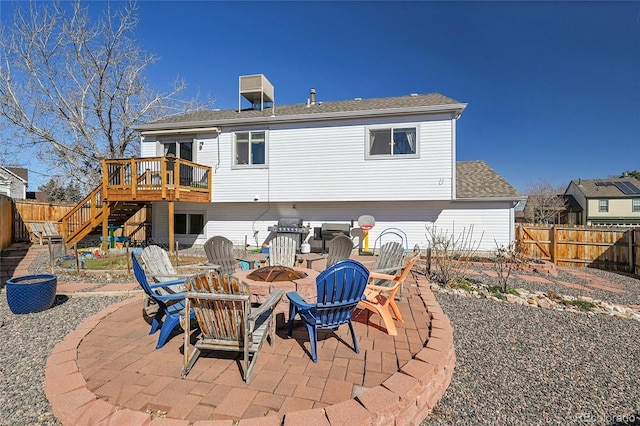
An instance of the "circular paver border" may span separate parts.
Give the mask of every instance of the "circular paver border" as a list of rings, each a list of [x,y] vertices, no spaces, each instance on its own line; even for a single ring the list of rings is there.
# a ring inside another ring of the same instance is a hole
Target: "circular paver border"
[[[395,373],[381,384],[365,391],[351,400],[321,408],[286,413],[282,421],[276,416],[248,419],[252,425],[282,425],[289,426],[315,424],[383,425],[392,423],[418,425],[429,413],[440,399],[450,383],[455,365],[455,354],[451,324],[434,297],[426,278],[420,277],[416,280],[420,295],[431,320],[429,338],[425,347]],[[45,373],[45,393],[52,407],[53,413],[62,424],[76,425],[87,424],[108,424],[147,425],[155,423],[189,425],[186,420],[164,418],[152,420],[150,414],[116,406],[97,398],[88,388],[85,380],[77,365],[77,350],[82,340],[101,320],[127,304],[138,302],[139,298],[131,298],[114,304],[81,322],[76,329],[54,348],[47,361]],[[211,425],[218,422],[205,422]]]

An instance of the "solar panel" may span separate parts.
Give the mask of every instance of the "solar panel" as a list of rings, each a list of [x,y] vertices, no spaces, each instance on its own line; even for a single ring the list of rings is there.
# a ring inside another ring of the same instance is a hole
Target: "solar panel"
[[[595,184],[597,186],[603,186],[607,187],[610,186],[614,186],[614,184],[613,182],[605,181],[596,181]]]
[[[628,181],[615,181],[614,183],[616,187],[626,195],[633,195],[640,194],[640,190],[637,186],[632,183]]]

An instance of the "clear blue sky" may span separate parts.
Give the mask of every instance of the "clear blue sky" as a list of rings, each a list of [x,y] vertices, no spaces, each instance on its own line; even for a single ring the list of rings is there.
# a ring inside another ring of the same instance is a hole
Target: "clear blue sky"
[[[543,178],[560,187],[573,179],[603,178],[629,170],[640,170],[640,2],[294,2],[140,1],[139,41],[142,47],[161,56],[149,73],[149,83],[163,89],[177,74],[186,79],[191,94],[198,92],[217,98],[216,108],[237,108],[238,76],[263,72],[274,85],[276,105],[306,102],[310,87],[317,89],[316,101],[328,101],[438,92],[469,105],[458,122],[457,160],[484,160],[519,191]]]

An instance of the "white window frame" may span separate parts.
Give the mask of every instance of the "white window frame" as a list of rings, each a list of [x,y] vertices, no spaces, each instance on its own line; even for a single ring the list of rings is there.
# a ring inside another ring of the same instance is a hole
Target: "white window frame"
[[[269,131],[262,129],[257,129],[253,130],[245,130],[232,132],[232,160],[231,169],[245,169],[249,168],[253,169],[268,168],[269,159],[268,155],[269,151],[268,147],[269,145]],[[264,164],[254,164],[250,163],[246,164],[237,164],[237,134],[249,134],[249,153],[248,151],[249,161],[251,161],[251,136],[255,133],[264,133]]]
[[[605,213],[609,212],[609,200],[607,199],[599,199],[598,202],[598,212],[601,213]]]
[[[158,150],[160,156],[165,157],[165,145],[174,144],[176,145],[176,151],[175,158],[182,158],[180,154],[180,148],[181,144],[191,143],[191,150],[192,154],[191,156],[191,160],[186,160],[196,163],[197,157],[197,138],[162,138],[158,140],[159,145]]]
[[[180,212],[174,214],[174,229],[176,228],[175,223],[176,217],[180,215],[186,215],[186,229],[187,233],[181,233],[175,232],[175,235],[186,236],[203,236],[206,231],[206,214],[203,212]],[[193,233],[189,233],[191,225],[191,216],[202,216],[202,232],[197,234]]]
[[[394,125],[381,125],[367,126],[365,132],[365,159],[370,160],[408,159],[420,158],[420,128],[418,124],[414,123],[399,123]],[[394,130],[400,130],[403,129],[411,129],[415,130],[415,154],[393,154],[393,145],[391,154],[376,154],[372,155],[370,152],[371,134],[372,131],[389,130],[393,136]]]
[[[640,198],[635,198],[633,199],[632,200],[632,212],[640,212]]]

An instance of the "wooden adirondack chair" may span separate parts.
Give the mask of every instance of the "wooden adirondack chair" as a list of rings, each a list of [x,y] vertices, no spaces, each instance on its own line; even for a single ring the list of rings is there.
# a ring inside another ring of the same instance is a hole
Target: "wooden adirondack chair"
[[[208,260],[207,264],[212,265],[219,265],[218,271],[222,274],[229,275],[233,274],[237,268],[245,269],[245,267],[248,262],[241,262],[237,260],[234,254],[233,242],[225,237],[221,236],[215,236],[208,239],[204,244],[204,249]]]
[[[174,293],[171,287],[175,285],[184,285],[184,279],[180,280],[168,281],[157,284],[151,284],[149,283],[144,269],[137,256],[138,250],[132,251],[132,264],[135,277],[147,296],[158,305],[158,309],[153,319],[151,329],[149,334],[154,334],[160,326],[160,333],[156,349],[158,349],[164,345],[173,330],[181,321],[181,316],[184,310],[185,302],[185,293]],[[193,318],[193,314],[190,314],[190,318]]]
[[[399,310],[395,302],[395,295],[398,290],[405,280],[412,268],[419,258],[420,254],[416,253],[409,259],[399,275],[393,275],[372,271],[369,276],[373,283],[367,285],[364,294],[366,298],[358,303],[359,308],[366,309],[379,314],[383,320],[388,334],[396,336],[398,333],[389,309],[391,309],[397,321],[404,322]]]
[[[331,266],[341,260],[348,259],[351,255],[354,246],[352,241],[348,236],[340,235],[332,239],[329,243],[329,250],[327,256],[316,257],[307,259],[307,268],[311,269],[313,262],[326,258],[326,267]]]
[[[240,281],[234,275],[221,275],[213,270],[187,279],[186,311],[195,314],[201,331],[192,353],[189,354],[191,334],[189,323],[184,326],[184,362],[181,377],[186,377],[198,358],[202,350],[214,350],[237,351],[243,353],[242,367],[244,381],[250,383],[253,370],[264,342],[268,336],[272,345],[274,340],[275,326],[274,312],[284,293],[284,290],[274,290],[266,301],[256,308],[251,307],[248,284]]]
[[[298,259],[297,254],[297,241],[289,236],[279,235],[274,238],[270,241],[269,258],[269,262],[270,266],[279,266],[294,267]]]
[[[312,304],[308,303],[295,291],[286,294],[290,302],[288,333],[291,337],[295,318],[299,314],[309,334],[311,350],[311,357],[313,362],[317,362],[317,329],[335,329],[341,325],[347,323],[353,338],[354,351],[359,354],[359,349],[355,332],[351,319],[352,313],[356,306],[364,298],[363,294],[369,278],[369,271],[360,263],[354,260],[348,259],[337,262],[318,275],[316,280],[317,292],[317,301]]]
[[[154,281],[159,283],[161,282],[174,281],[180,279],[183,281],[191,275],[182,275],[178,274],[172,264],[166,251],[157,245],[149,245],[142,250],[141,257],[146,267],[150,274],[149,275]],[[167,291],[173,293],[186,292],[184,284],[178,284],[166,288],[162,291]]]

